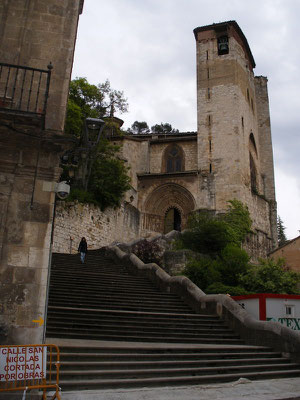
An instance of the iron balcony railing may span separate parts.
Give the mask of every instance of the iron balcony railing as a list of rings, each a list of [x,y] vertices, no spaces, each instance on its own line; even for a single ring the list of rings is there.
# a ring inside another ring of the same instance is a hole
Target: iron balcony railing
[[[44,116],[46,112],[47,103],[50,81],[52,66],[51,62],[48,66],[46,70],[4,63],[0,63],[0,111],[16,112],[33,115],[39,115]]]

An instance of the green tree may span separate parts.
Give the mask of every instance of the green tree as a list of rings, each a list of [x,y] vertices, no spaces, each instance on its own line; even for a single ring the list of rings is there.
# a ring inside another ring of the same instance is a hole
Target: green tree
[[[70,200],[78,199],[77,200],[84,203],[92,203],[97,205],[103,210],[108,207],[116,207],[120,206],[120,202],[126,191],[130,189],[130,179],[127,174],[128,168],[124,165],[124,161],[116,157],[116,154],[121,147],[114,145],[105,138],[101,138],[96,150],[91,161],[90,176],[88,180],[87,190],[84,190],[80,180],[75,178],[71,187],[71,193],[69,199]]]
[[[290,294],[294,294],[298,293],[297,285],[300,281],[300,274],[283,268],[284,260],[280,259],[275,261],[272,259],[261,259],[259,265],[254,265],[244,274],[240,277],[240,281],[244,288],[249,291],[255,293],[269,293]]]
[[[76,78],[70,82],[69,98],[68,103],[65,130],[66,133],[74,135],[78,138],[82,138],[82,131],[84,122],[87,117],[98,118],[102,118],[106,121],[102,137],[96,148],[91,148],[85,149],[85,158],[83,157],[82,146],[82,140],[78,141],[77,147],[68,153],[72,156],[76,155],[79,161],[77,169],[74,172],[75,176],[72,179],[70,200],[76,199],[82,202],[98,204],[103,210],[107,207],[112,207],[119,206],[122,198],[125,193],[130,187],[130,179],[127,174],[128,169],[122,160],[118,159],[117,154],[120,149],[120,146],[115,146],[103,137],[109,131],[120,132],[119,126],[116,122],[117,118],[113,118],[116,110],[121,113],[127,111],[128,105],[123,92],[112,89],[108,80],[104,84],[93,85],[88,82],[86,78]],[[64,165],[64,179],[67,179],[67,175],[70,165]]]
[[[95,199],[103,211],[107,207],[116,207],[120,206],[120,201],[126,191],[130,189],[130,179],[127,174],[127,170],[123,161],[113,157],[104,156],[100,153],[94,162],[88,187],[88,191],[94,194]]]
[[[154,133],[161,134],[168,134],[179,133],[179,130],[177,129],[172,128],[172,125],[168,123],[160,123],[162,124],[157,124],[151,127],[151,131]]]
[[[120,113],[125,113],[128,109],[128,104],[123,92],[112,89],[109,80],[106,81],[97,85],[90,84],[86,78],[78,77],[70,82],[69,97],[67,107],[67,111],[65,129],[65,133],[75,135],[76,137],[80,137],[84,121],[87,117],[98,118],[113,116],[116,110]]]
[[[131,126],[131,128],[128,128],[127,132],[133,134],[146,134],[150,133],[150,130],[148,125],[147,122],[143,121],[139,122],[140,121],[135,121]]]
[[[279,246],[280,246],[284,245],[287,241],[287,236],[286,238],[285,232],[286,228],[284,227],[283,222],[280,217],[281,216],[278,216],[277,221],[277,228],[278,242]]]

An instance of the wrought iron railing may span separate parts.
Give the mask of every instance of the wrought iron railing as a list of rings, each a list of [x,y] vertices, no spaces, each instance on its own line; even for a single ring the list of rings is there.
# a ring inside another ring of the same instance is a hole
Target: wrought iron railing
[[[46,111],[52,66],[51,62],[46,70],[4,63],[0,63],[0,110],[4,110],[10,112],[14,112],[37,115],[45,115]]]

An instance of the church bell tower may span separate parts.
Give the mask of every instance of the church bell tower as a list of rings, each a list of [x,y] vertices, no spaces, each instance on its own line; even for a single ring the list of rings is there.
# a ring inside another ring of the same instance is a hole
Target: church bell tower
[[[197,51],[197,103],[198,135],[197,139],[198,153],[198,170],[203,179],[209,179],[211,183],[210,208],[216,212],[221,212],[226,209],[228,200],[236,198],[248,206],[253,223],[253,229],[255,233],[252,238],[251,247],[260,247],[271,250],[277,244],[276,217],[276,209],[272,147],[267,86],[267,78],[261,76],[255,77],[253,71],[255,67],[255,62],[246,38],[235,20],[194,28]]]

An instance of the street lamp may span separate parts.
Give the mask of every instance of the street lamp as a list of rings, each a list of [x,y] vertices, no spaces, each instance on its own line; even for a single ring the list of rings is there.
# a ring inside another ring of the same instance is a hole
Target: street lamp
[[[86,118],[84,126],[84,145],[87,146],[87,156],[84,164],[85,164],[83,169],[84,189],[87,190],[88,184],[90,178],[93,161],[93,157],[92,156],[93,150],[99,142],[105,123],[102,119],[96,118]]]
[[[84,130],[84,144],[89,148],[93,147],[97,145],[100,139],[101,134],[104,127],[105,123],[106,122],[101,119],[97,118],[87,118],[85,119]]]
[[[78,147],[75,149],[67,151],[61,158],[61,164],[69,167],[69,176],[74,175],[74,168],[79,168],[78,176],[80,176],[81,184],[85,191],[87,190],[88,184],[90,178],[93,161],[93,156],[96,151],[96,147],[99,142],[103,129],[105,125],[105,121],[99,118],[86,118],[84,122],[81,147]]]

